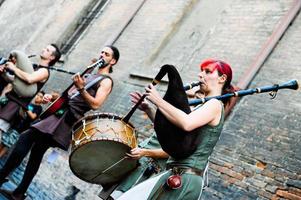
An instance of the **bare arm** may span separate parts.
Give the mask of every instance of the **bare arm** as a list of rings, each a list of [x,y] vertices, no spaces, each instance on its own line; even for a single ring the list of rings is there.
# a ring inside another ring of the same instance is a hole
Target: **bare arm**
[[[39,82],[42,82],[46,80],[48,76],[48,70],[44,68],[39,69],[30,74],[30,73],[25,72],[18,68],[11,62],[7,62],[5,67],[13,71],[17,77],[25,81],[26,83],[31,84]]]
[[[31,112],[33,111],[28,110],[27,113],[27,114],[30,118],[32,120],[36,119],[37,115],[38,114]]]
[[[155,110],[153,107],[149,107],[146,111],[145,109],[145,112],[151,121],[154,122],[155,116],[156,111]]]
[[[96,93],[95,97],[91,96],[84,88],[83,90],[85,82],[83,78],[81,78],[79,74],[77,75],[75,75],[73,79],[75,86],[79,89],[80,93],[84,100],[88,103],[91,108],[95,110],[99,108],[104,102],[109,95],[111,91],[112,87],[112,83],[111,79],[107,78],[103,79],[100,83],[100,85]]]
[[[130,154],[126,154],[131,158],[135,159],[139,159],[144,156],[147,157],[163,159],[164,158],[168,158],[169,156],[166,152],[161,149],[146,149],[137,147],[137,148],[132,149]]]
[[[186,131],[190,131],[207,124],[211,125],[215,125],[219,122],[221,110],[222,109],[221,105],[219,101],[215,99],[213,99],[205,103],[202,107],[191,113],[187,114],[181,110],[176,108],[169,103],[162,99],[162,98],[154,87],[154,86],[150,85],[146,90],[147,98],[158,107],[158,108],[170,122],[181,128]]]

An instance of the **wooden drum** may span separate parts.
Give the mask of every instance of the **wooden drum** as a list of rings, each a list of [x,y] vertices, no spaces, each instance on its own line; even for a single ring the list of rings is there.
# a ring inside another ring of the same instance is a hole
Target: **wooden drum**
[[[70,167],[73,173],[78,177],[83,180],[91,183],[102,184],[102,185],[114,183],[121,179],[131,171],[137,167],[137,161],[126,157],[126,153],[129,153],[131,149],[137,147],[137,141],[135,133],[135,129],[132,124],[123,122],[121,117],[110,113],[95,113],[86,116],[76,123],[74,125],[72,129],[73,136],[71,153],[69,160]]]

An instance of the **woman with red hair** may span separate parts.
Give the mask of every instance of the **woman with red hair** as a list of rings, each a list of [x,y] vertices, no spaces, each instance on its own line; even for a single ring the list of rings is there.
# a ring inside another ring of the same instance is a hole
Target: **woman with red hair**
[[[195,110],[188,114],[175,107],[163,99],[153,85],[149,85],[146,89],[146,98],[156,106],[171,123],[183,130],[188,132],[201,127],[201,139],[195,151],[188,157],[181,159],[170,157],[167,162],[167,170],[163,173],[152,179],[147,180],[124,194],[120,199],[125,199],[129,197],[132,199],[145,199],[152,200],[156,199],[173,200],[184,200],[182,199],[193,200],[200,199],[204,182],[204,172],[208,163],[209,158],[220,136],[224,121],[224,108],[228,101],[223,102],[216,99],[211,99]],[[226,93],[235,91],[231,85],[232,75],[232,71],[230,65],[223,61],[212,59],[207,59],[200,64],[200,71],[198,75],[200,82],[200,91],[205,97],[210,96],[219,96]],[[146,188],[152,190],[147,193]]]

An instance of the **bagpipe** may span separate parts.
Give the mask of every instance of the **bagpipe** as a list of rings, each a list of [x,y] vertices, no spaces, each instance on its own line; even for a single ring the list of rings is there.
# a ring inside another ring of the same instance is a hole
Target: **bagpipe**
[[[207,97],[198,99],[195,99],[189,100],[189,105],[193,106],[195,105],[202,104],[209,100],[214,98],[220,100],[224,100],[233,97],[240,97],[248,95],[257,94],[261,93],[270,92],[270,96],[271,94],[272,98],[275,98],[276,95],[278,90],[281,89],[290,89],[297,90],[299,87],[298,81],[294,79],[289,81],[288,81],[281,84],[275,84],[270,86],[266,86],[255,88],[248,89],[244,90],[240,90],[235,92],[224,94],[225,95]]]
[[[157,135],[158,140],[163,150],[171,156],[177,159],[185,158],[192,154],[196,149],[200,141],[200,128],[194,129],[193,131],[187,132],[171,123],[161,112],[159,109],[157,109],[154,121],[154,128]],[[174,66],[170,65],[165,65],[161,67],[160,72],[168,75],[168,87],[163,99],[168,102],[175,107],[181,110],[187,114],[191,113],[191,111],[185,89],[181,78],[177,70]]]
[[[192,154],[195,150],[199,142],[200,138],[198,133],[200,129],[195,129],[189,134],[185,131],[177,127],[173,124],[169,122],[161,112],[157,109],[154,122],[154,128],[156,132],[158,140],[163,150],[171,156],[175,158],[183,158],[187,157]],[[193,84],[194,86],[200,83],[195,83],[185,87],[184,88],[182,80],[176,68],[172,65],[163,65],[159,72],[153,80],[152,83],[154,85],[158,84],[165,75],[168,74],[169,84],[165,95],[163,99],[172,104],[172,105],[188,114],[191,112],[189,105],[187,96],[185,90],[191,88]],[[145,93],[133,107],[127,115],[122,120],[127,123],[134,112],[142,102],[146,96]]]
[[[298,84],[297,80],[292,80],[282,84],[277,84],[277,85],[261,87],[253,89],[242,90],[231,93],[226,94],[219,96],[209,97],[198,99],[188,100],[186,93],[186,90],[191,88],[192,86],[196,86],[201,83],[194,83],[189,86],[184,86],[181,78],[177,70],[174,66],[170,65],[163,65],[155,78],[152,83],[154,85],[158,84],[163,77],[167,74],[169,80],[168,87],[163,99],[168,102],[175,107],[179,109],[188,114],[191,112],[190,106],[199,104],[204,103],[209,100],[213,98],[221,100],[232,97],[237,97],[257,93],[269,92],[273,92],[275,98],[275,93],[280,89],[298,89]],[[177,159],[185,158],[191,155],[196,149],[200,141],[200,127],[194,130],[189,132],[185,131],[171,123],[161,112],[159,109],[157,109],[154,122],[154,127],[159,141],[163,150],[171,156]],[[145,97],[144,94],[137,103],[123,120],[128,121],[130,117]]]
[[[37,90],[37,85],[36,83],[32,84],[29,84],[24,81],[17,76],[15,76],[14,75],[13,72],[9,71],[5,72],[4,76],[14,76],[11,84],[12,82],[14,92],[20,97],[32,97],[36,94]],[[13,50],[10,54],[9,59],[2,58],[0,59],[1,65],[2,65],[9,61],[15,61],[14,64],[21,70],[30,74],[34,72],[34,69],[32,63],[29,58],[26,54],[18,50]]]
[[[62,69],[57,67],[49,66],[48,68],[49,70],[53,70],[59,72],[66,73],[67,74],[74,75],[77,73],[75,72],[74,72],[67,70]],[[32,55],[28,56],[28,58],[31,58],[37,56],[35,55]],[[94,61],[97,62],[97,60]]]

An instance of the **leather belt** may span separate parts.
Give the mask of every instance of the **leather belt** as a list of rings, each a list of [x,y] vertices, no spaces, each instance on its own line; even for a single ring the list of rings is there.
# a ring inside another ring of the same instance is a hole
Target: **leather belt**
[[[190,167],[174,166],[167,166],[167,169],[171,169],[173,174],[177,174],[180,175],[185,173],[186,174],[190,174],[199,176],[203,176],[204,170],[202,170],[195,168]]]

